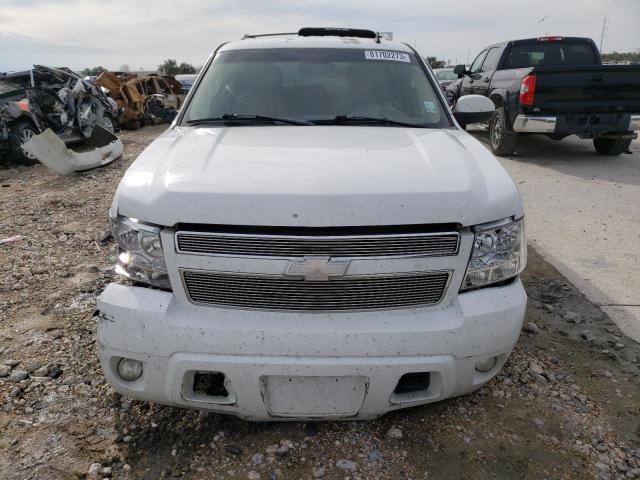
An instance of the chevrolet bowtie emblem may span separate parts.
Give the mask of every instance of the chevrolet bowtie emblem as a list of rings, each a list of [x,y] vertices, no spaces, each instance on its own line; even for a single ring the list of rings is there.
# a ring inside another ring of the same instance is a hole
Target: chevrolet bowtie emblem
[[[344,276],[350,264],[350,260],[333,260],[327,256],[305,256],[303,260],[294,260],[290,261],[285,270],[284,275],[292,277],[303,278],[307,281],[328,281],[330,277]]]

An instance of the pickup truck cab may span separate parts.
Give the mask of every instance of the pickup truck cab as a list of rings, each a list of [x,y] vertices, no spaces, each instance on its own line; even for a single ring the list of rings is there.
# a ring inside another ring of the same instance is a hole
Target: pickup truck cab
[[[550,36],[494,44],[482,50],[468,70],[461,64],[455,70],[462,79],[451,88],[455,97],[471,94],[483,95],[491,99],[496,107],[495,115],[489,123],[491,149],[495,155],[509,155],[515,152],[519,135],[543,134],[557,140],[573,134],[585,139],[592,139],[597,153],[607,155],[618,155],[628,150],[630,142],[638,136],[633,132],[640,129],[640,65],[603,65],[600,54],[593,40],[587,38]]]
[[[519,275],[526,263],[522,200],[510,177],[489,151],[456,123],[487,120],[494,106],[484,97],[460,98],[453,115],[431,70],[411,46],[387,41],[369,30],[303,29],[298,33],[246,38],[220,46],[205,64],[173,125],[136,158],[119,185],[109,215],[119,251],[115,269],[126,281],[109,284],[98,300],[98,347],[103,373],[115,390],[136,399],[236,415],[249,420],[316,419],[371,419],[395,409],[433,402],[474,391],[497,374],[519,337],[527,300]]]

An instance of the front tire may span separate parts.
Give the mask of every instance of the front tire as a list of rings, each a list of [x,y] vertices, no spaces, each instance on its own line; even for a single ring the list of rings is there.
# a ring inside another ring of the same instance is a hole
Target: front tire
[[[518,137],[517,133],[508,130],[507,125],[505,109],[501,107],[496,109],[489,123],[490,146],[493,153],[498,156],[504,156],[513,154],[516,150]]]
[[[11,135],[10,142],[11,156],[16,161],[29,165],[37,163],[37,160],[34,156],[26,154],[22,149],[22,145],[28,141],[39,133],[31,122],[22,120],[14,124],[10,128]]]
[[[629,147],[631,143],[631,139],[615,138],[594,138],[593,141],[595,149],[598,154],[603,155],[616,156],[628,151]]]

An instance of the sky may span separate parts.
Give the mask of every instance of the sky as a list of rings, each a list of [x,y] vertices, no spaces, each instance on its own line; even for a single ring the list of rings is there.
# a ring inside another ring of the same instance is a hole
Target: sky
[[[603,45],[603,52],[640,50],[640,0],[365,0],[99,0],[0,0],[0,72],[26,69],[34,63],[69,67],[76,70],[101,65],[111,70],[128,64],[132,70],[155,70],[167,57],[201,66],[220,43],[239,39],[246,33],[291,32],[305,26],[332,26],[362,28],[393,32],[394,39],[414,44],[422,55],[448,59],[452,63],[468,63],[486,45],[503,40],[551,35],[580,36],[592,37],[599,45],[604,16],[608,19]]]

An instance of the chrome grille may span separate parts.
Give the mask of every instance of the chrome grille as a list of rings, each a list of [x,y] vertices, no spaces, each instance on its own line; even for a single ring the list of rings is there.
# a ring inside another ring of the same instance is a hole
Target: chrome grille
[[[343,236],[257,235],[192,232],[176,232],[176,243],[178,252],[209,255],[226,255],[288,257],[318,256],[341,257],[404,256],[436,256],[457,255],[460,237],[457,232],[432,234],[408,234]]]
[[[450,272],[431,272],[365,277],[352,276],[326,281],[306,281],[266,275],[234,274],[206,271],[185,270],[181,272],[189,299],[196,304],[224,307],[247,308],[277,310],[331,311],[348,310],[367,310],[425,306],[438,303],[444,294],[449,278]]]

